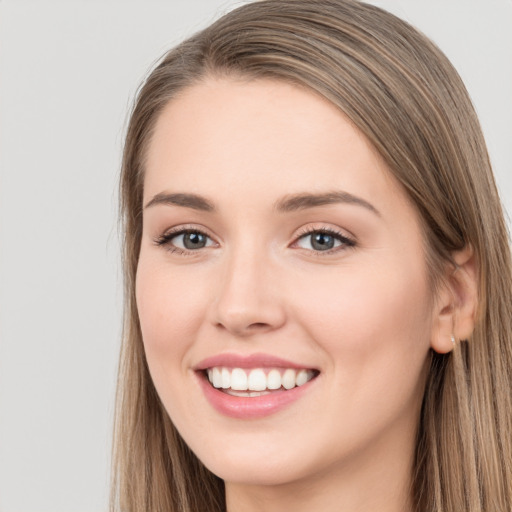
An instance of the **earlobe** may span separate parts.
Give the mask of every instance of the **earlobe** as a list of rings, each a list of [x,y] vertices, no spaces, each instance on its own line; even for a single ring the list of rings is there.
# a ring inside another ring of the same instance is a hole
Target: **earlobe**
[[[477,266],[472,248],[469,246],[464,249],[453,254],[453,263],[447,271],[442,287],[437,298],[434,314],[435,315],[432,334],[431,345],[434,350],[439,353],[447,353],[451,351],[459,340],[465,340],[469,338],[474,330],[478,300],[478,277]]]

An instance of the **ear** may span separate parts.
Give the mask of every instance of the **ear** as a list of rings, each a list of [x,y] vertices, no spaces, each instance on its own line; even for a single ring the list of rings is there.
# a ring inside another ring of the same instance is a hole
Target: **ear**
[[[474,330],[478,299],[478,275],[476,262],[472,248],[468,246],[452,255],[455,266],[450,265],[435,301],[431,346],[437,353],[448,353],[454,348],[453,337],[456,341],[468,339]]]

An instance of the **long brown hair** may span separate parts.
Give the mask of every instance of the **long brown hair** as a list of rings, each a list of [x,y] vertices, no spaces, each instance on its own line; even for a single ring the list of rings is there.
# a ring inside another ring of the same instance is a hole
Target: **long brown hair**
[[[305,87],[330,100],[366,135],[415,204],[424,227],[430,269],[434,281],[453,252],[471,246],[478,264],[479,298],[478,322],[472,336],[447,355],[433,354],[419,424],[412,493],[416,512],[510,512],[512,501],[512,280],[508,235],[485,144],[474,109],[462,81],[443,53],[428,39],[406,23],[379,8],[351,0],[263,0],[239,7],[169,52],[153,70],[138,93],[127,132],[121,179],[121,210],[124,232],[125,322],[119,375],[114,444],[112,510],[131,512],[220,512],[225,510],[224,483],[208,471],[182,441],[159,400],[147,369],[136,307],[134,287],[142,229],[142,203],[145,156],[155,123],[164,106],[185,88],[212,75],[240,76],[247,79],[272,78]]]

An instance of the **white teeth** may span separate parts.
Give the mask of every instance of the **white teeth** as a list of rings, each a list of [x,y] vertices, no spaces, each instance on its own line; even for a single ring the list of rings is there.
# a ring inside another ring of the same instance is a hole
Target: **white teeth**
[[[220,388],[222,383],[221,378],[221,373],[219,368],[215,367],[213,369],[212,383],[215,388]]]
[[[282,377],[282,386],[286,389],[291,389],[295,387],[296,379],[296,371],[292,369],[286,369]]]
[[[307,382],[308,382],[308,372],[305,370],[299,370],[301,371],[297,372],[296,379],[296,384],[297,386],[301,386]]]
[[[255,391],[264,391],[267,387],[267,380],[264,371],[260,369],[255,369],[250,372],[248,380],[248,389]]]
[[[233,396],[246,397],[250,397],[261,396],[270,394],[270,391],[234,391],[230,389],[225,392],[226,393]]]
[[[291,369],[281,370],[274,368],[266,373],[264,369],[258,368],[250,370],[246,370],[239,368],[214,367],[207,370],[208,379],[215,388],[223,388],[227,393],[237,396],[260,396],[269,392],[269,390],[276,390],[282,388],[288,390],[305,384],[314,377],[315,373],[313,371],[304,369],[299,370]]]
[[[272,390],[279,389],[281,386],[281,375],[279,371],[275,369],[272,369],[267,376],[267,387]]]
[[[226,389],[230,388],[231,382],[231,375],[230,371],[226,368],[222,368],[221,372],[222,382],[222,389]]]
[[[231,386],[230,386],[232,390],[241,391],[248,389],[248,380],[247,375],[244,370],[238,368],[234,368],[231,373]]]

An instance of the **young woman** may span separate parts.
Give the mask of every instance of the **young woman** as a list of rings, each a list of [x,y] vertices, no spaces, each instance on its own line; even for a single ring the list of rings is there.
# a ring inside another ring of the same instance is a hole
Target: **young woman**
[[[350,0],[266,0],[240,7],[168,53],[147,79],[138,96],[128,129],[121,181],[122,209],[125,231],[126,320],[119,381],[112,509],[127,511],[325,511],[510,512],[512,500],[512,314],[512,276],[507,231],[480,127],[464,86],[448,60],[430,41],[399,19],[375,7]]]

